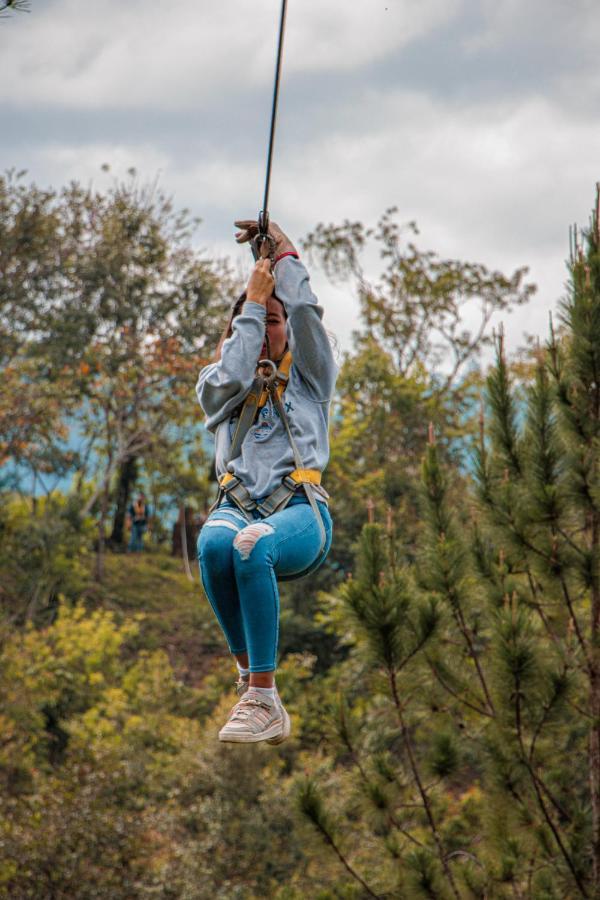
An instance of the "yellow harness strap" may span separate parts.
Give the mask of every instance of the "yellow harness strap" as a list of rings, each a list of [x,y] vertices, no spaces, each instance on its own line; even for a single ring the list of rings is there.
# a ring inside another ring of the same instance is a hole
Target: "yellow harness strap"
[[[321,481],[321,472],[317,470],[305,469],[296,469],[290,473],[288,477],[298,484],[305,483],[320,485]],[[237,477],[227,471],[222,477],[219,482],[221,489]]]
[[[298,484],[303,483],[308,483],[318,485],[321,483],[321,472],[317,470],[303,469],[297,469],[290,473],[289,477]]]

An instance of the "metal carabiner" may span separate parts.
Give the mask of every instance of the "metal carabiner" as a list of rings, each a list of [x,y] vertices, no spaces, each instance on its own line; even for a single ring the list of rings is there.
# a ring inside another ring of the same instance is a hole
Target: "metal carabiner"
[[[263,210],[259,213],[257,222],[258,226],[258,233],[250,242],[252,252],[255,261],[264,258],[270,258],[272,268],[275,263],[276,240],[269,234],[269,213]],[[268,252],[264,254],[264,245],[268,243]]]
[[[270,387],[277,379],[278,369],[276,364],[271,360],[266,358],[258,361],[257,368],[265,367],[266,366],[271,368],[271,373],[264,377],[266,388]]]

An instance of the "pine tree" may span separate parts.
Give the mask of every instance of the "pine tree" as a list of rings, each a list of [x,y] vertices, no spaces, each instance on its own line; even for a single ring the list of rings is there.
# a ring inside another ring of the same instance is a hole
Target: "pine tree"
[[[556,385],[559,426],[565,462],[565,492],[572,518],[571,527],[564,537],[568,544],[572,575],[580,601],[579,609],[569,606],[570,624],[576,634],[581,667],[588,683],[591,719],[589,733],[589,769],[592,815],[593,896],[600,899],[600,465],[600,185],[596,186],[596,205],[589,227],[580,246],[575,228],[570,264],[571,278],[570,291],[561,311],[566,337],[561,347],[553,333],[550,346],[551,368]]]
[[[9,13],[15,11],[30,12],[30,5],[29,0],[1,0],[0,5],[0,18],[7,18]]]
[[[364,845],[376,845],[386,861],[378,864],[373,860],[367,874],[358,875],[356,862],[351,859],[352,850],[345,850],[342,822],[327,807],[314,780],[303,781],[299,791],[300,808],[369,896],[461,898],[451,858],[457,855],[440,786],[455,775],[459,763],[454,734],[450,728],[432,728],[427,704],[429,675],[426,653],[435,643],[442,620],[436,599],[419,590],[411,573],[397,563],[396,550],[378,525],[365,525],[361,539],[356,574],[342,589],[338,610],[339,624],[356,647],[352,687],[347,684],[333,711],[332,722],[335,739],[355,775],[363,809]],[[351,844],[356,828],[349,827],[345,844]],[[368,704],[361,690],[363,686],[370,690]]]
[[[600,629],[598,452],[600,444],[600,269],[599,194],[590,229],[574,243],[569,294],[561,307],[561,328],[535,356],[531,377],[519,385],[505,354],[503,334],[496,335],[497,358],[487,380],[488,419],[482,412],[480,445],[475,462],[473,491],[467,493],[459,476],[448,477],[431,429],[422,470],[421,556],[415,566],[375,524],[364,527],[355,577],[329,603],[329,619],[351,649],[348,659],[340,665],[340,699],[332,712],[336,745],[336,780],[338,807],[334,816],[313,777],[300,788],[301,807],[357,883],[372,896],[457,898],[600,898]]]
[[[538,351],[534,382],[522,399],[512,381],[501,334],[497,343],[497,363],[487,382],[491,416],[489,442],[483,434],[477,464],[479,500],[487,518],[487,532],[474,543],[479,573],[496,608],[493,636],[494,689],[498,697],[498,716],[488,744],[489,773],[498,788],[520,813],[551,869],[531,875],[533,890],[555,897],[557,876],[564,895],[600,898],[600,591],[599,582],[600,496],[598,490],[598,459],[600,428],[600,249],[597,202],[590,228],[571,250],[569,294],[561,306],[561,336],[552,329],[547,351]],[[527,842],[523,840],[515,855],[522,856]],[[520,423],[522,408],[526,407],[526,421]]]

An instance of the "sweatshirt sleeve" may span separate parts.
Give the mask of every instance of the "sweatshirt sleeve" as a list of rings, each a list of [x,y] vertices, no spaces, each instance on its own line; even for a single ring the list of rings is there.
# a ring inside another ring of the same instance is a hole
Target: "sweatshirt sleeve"
[[[337,369],[328,335],[322,323],[323,311],[311,289],[307,270],[297,258],[291,256],[282,258],[275,266],[276,295],[284,304],[288,318],[288,338],[294,364],[309,387],[315,399],[320,402],[329,401],[333,395],[337,373]]]
[[[214,431],[217,425],[230,414],[243,401],[253,382],[257,365],[265,334],[266,310],[262,305],[249,301],[245,301],[242,313],[233,320],[232,334],[222,345],[221,359],[204,367],[200,372],[196,390],[199,402],[207,417],[206,424],[209,430]]]

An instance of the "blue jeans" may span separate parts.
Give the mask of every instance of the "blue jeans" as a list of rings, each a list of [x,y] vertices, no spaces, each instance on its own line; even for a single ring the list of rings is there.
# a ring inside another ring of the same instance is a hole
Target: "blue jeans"
[[[270,672],[276,668],[279,621],[279,594],[277,581],[295,578],[315,569],[324,561],[331,545],[332,522],[326,503],[317,502],[326,534],[325,546],[319,553],[321,533],[313,511],[304,494],[296,494],[285,509],[263,519],[256,511],[253,515],[254,521],[249,523],[235,506],[226,500],[209,515],[198,537],[198,556],[204,589],[233,654],[237,655],[248,652],[250,672]]]
[[[147,525],[133,522],[131,526],[131,531],[128,549],[131,552],[141,552],[143,549],[143,537],[146,530],[146,526]]]

